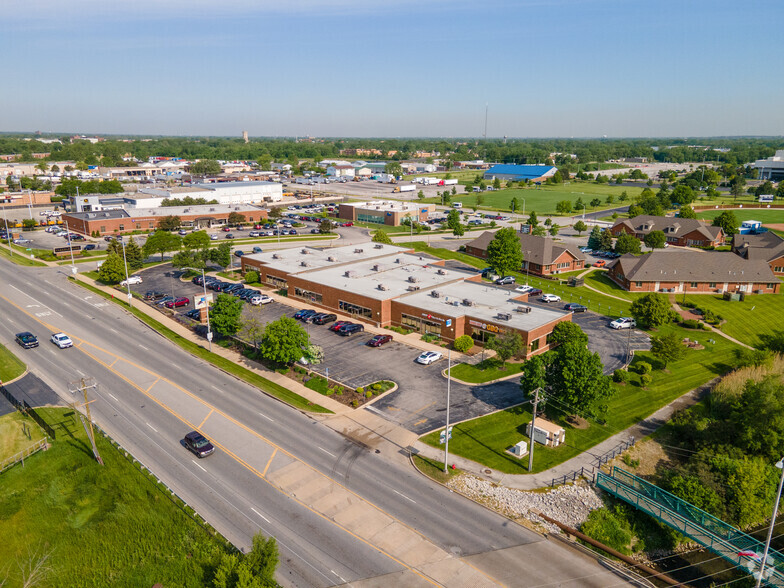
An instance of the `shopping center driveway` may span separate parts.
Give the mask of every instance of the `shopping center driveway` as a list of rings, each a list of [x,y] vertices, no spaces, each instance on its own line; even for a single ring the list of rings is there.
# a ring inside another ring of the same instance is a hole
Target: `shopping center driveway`
[[[581,327],[588,336],[588,349],[594,352],[598,352],[602,360],[605,374],[610,374],[615,370],[621,368],[626,364],[630,351],[650,349],[650,340],[647,334],[635,329],[618,330],[612,329],[608,324],[612,321],[608,317],[590,312],[573,314],[572,320]]]

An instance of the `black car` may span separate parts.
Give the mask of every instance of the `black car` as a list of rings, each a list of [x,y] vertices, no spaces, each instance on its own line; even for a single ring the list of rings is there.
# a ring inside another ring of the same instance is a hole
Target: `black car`
[[[585,312],[588,310],[586,306],[576,303],[569,303],[564,306],[564,309],[577,313],[578,312]]]
[[[322,325],[333,322],[337,320],[337,315],[330,313],[320,313],[311,318],[311,323],[318,325]]]
[[[200,319],[201,309],[192,309],[185,313],[186,318],[187,317],[196,320]]]
[[[318,314],[316,310],[310,309],[303,309],[294,314],[294,318],[299,320],[306,321],[312,316]]]
[[[236,250],[234,253],[235,256],[237,257],[241,257],[246,254],[244,252],[240,250]]]
[[[156,301],[164,298],[165,294],[157,291],[149,291],[144,294],[143,299],[150,301]]]
[[[29,332],[24,332],[16,334],[16,342],[22,347],[26,349],[37,347],[40,345],[36,336]]]
[[[196,431],[189,432],[183,440],[186,447],[188,449],[200,458],[206,457],[214,452],[214,447],[205,437]]]
[[[353,324],[348,324],[341,327],[337,330],[337,333],[342,336],[349,336],[355,333],[364,331],[364,326],[360,324],[352,323]]]
[[[86,244],[83,248],[84,251],[93,250],[97,249],[97,245],[92,243],[88,243],[90,244]]]

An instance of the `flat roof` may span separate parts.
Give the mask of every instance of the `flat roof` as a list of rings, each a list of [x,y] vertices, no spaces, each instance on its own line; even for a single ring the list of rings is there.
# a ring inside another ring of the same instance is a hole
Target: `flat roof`
[[[338,247],[322,248],[308,247],[296,248],[246,255],[245,258],[259,261],[266,267],[283,271],[293,274],[326,266],[338,265],[395,254],[401,254],[411,250],[409,249],[392,245],[371,243],[363,243],[359,245],[349,245]],[[307,266],[302,266],[303,262],[307,263]]]
[[[279,186],[280,184],[276,182],[264,181],[258,180],[256,181],[233,181],[209,183],[205,182],[194,184],[196,187],[208,190],[226,189],[230,188],[243,187],[270,186]]]
[[[515,300],[521,294],[486,283],[467,281],[461,281],[440,286],[429,291],[412,293],[399,297],[398,302],[411,305],[435,314],[442,314],[454,317],[464,316],[476,319],[481,322],[489,322],[500,325],[507,325],[515,330],[529,331],[571,314],[569,311],[537,307]],[[499,313],[511,314],[511,318],[507,320],[497,318]],[[532,310],[528,313],[518,312],[517,308],[528,306]],[[434,289],[440,295],[436,298],[432,293]],[[471,305],[465,305],[463,301],[472,301]]]
[[[350,206],[356,208],[368,210],[376,210],[380,212],[399,212],[414,211],[422,208],[430,210],[435,208],[435,204],[429,204],[414,202],[394,201],[374,200],[376,201],[356,202],[341,202],[340,206]]]
[[[169,216],[173,215],[180,216],[208,216],[211,214],[222,214],[234,212],[244,213],[265,210],[265,208],[250,204],[206,204],[204,205],[174,206],[147,208],[136,207],[128,210],[129,215],[134,217],[145,216]]]

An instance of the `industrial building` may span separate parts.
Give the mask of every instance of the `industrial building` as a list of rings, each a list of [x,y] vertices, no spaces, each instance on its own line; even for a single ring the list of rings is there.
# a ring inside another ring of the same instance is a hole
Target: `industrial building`
[[[429,215],[436,210],[435,204],[426,204],[396,201],[379,201],[339,203],[336,217],[356,222],[363,222],[391,226],[399,226],[405,218],[409,217],[418,222],[425,222]]]
[[[759,179],[764,180],[779,181],[784,180],[784,150],[777,150],[773,156],[764,159],[758,160],[751,164],[751,167],[757,169]]]
[[[282,200],[282,184],[274,182],[258,181],[241,181],[237,182],[205,183],[198,183],[191,186],[173,187],[139,187],[139,193],[148,195],[153,198],[146,200],[143,206],[148,207],[160,206],[160,202],[164,199],[183,198],[187,196],[209,200],[217,200],[218,204],[256,204],[264,202],[277,202]]]
[[[541,182],[552,176],[556,173],[557,168],[553,166],[543,165],[527,165],[505,164],[499,164],[491,167],[485,171],[483,176],[485,180],[495,180],[496,178],[502,181],[518,181],[525,180],[535,182]]]
[[[402,247],[370,243],[359,247],[351,246],[324,249],[304,248],[242,256],[242,272],[257,271],[261,282],[286,291],[288,296],[306,301],[310,304],[380,326],[400,326],[422,333],[434,334],[449,342],[466,333],[482,344],[491,336],[513,331],[520,333],[525,345],[524,357],[549,349],[548,337],[557,323],[571,320],[571,313],[560,310],[539,308],[526,305],[527,296],[483,282],[479,274],[447,268],[444,261],[423,256]]]

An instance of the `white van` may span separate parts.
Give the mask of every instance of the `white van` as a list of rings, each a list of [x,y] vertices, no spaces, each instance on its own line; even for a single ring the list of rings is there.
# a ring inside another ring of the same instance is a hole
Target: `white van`
[[[454,202],[452,205],[452,207],[457,209],[462,208],[463,205],[462,202]]]

